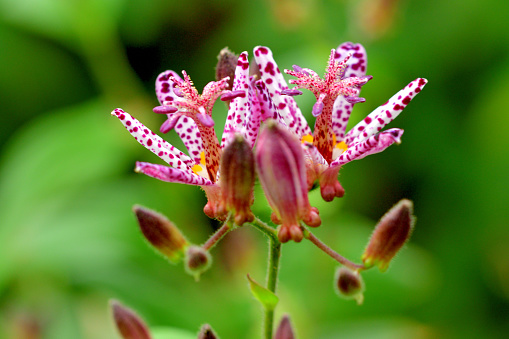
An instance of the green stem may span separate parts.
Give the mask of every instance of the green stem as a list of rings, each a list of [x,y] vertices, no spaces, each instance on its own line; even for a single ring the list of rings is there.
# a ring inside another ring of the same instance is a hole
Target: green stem
[[[271,236],[270,240],[269,255],[269,262],[267,280],[267,289],[275,293],[277,285],[278,276],[279,268],[279,263],[281,252],[281,244],[278,240],[274,240]],[[274,318],[274,309],[265,309],[264,326],[265,339],[272,339],[273,328]]]
[[[257,218],[249,224],[256,228],[268,236],[269,240],[268,268],[267,279],[267,289],[274,293],[276,292],[279,268],[279,262],[281,254],[281,243],[278,238],[276,230],[266,224]],[[272,309],[265,308],[264,321],[264,329],[265,339],[272,339],[274,319],[274,310]]]

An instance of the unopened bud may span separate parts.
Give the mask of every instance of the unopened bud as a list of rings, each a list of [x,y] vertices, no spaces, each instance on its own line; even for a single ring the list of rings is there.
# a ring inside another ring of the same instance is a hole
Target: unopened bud
[[[278,235],[280,241],[285,242],[291,239],[297,242],[302,241],[303,235],[300,226],[301,220],[310,226],[316,227],[321,223],[320,218],[315,209],[311,208],[308,198],[306,167],[301,143],[297,140],[296,136],[273,120],[268,120],[259,137],[256,150],[256,162],[259,178],[268,201],[275,213],[273,220],[280,220],[282,224],[279,228]]]
[[[359,305],[363,303],[364,297],[363,298],[364,284],[362,278],[358,272],[355,272],[345,267],[341,267],[336,271],[335,284],[335,289],[339,296],[348,299],[352,299],[356,300]]]
[[[219,338],[214,332],[209,324],[204,324],[201,328],[197,339],[217,339]]]
[[[235,71],[239,55],[237,55],[231,51],[226,47],[219,52],[218,58],[218,62],[216,66],[216,82],[226,77],[229,77],[228,84],[229,82],[229,89],[233,89],[233,83]]]
[[[110,300],[110,306],[113,313],[113,317],[117,328],[121,335],[123,339],[151,339],[151,336],[147,326],[144,322],[135,312],[128,308],[122,305],[116,300]]]
[[[255,171],[254,156],[251,148],[243,136],[239,134],[235,134],[232,139],[224,150],[221,158],[220,171],[221,175],[220,179],[220,183],[222,194],[222,199],[220,209],[233,212],[235,224],[240,225],[246,222],[253,221],[254,217],[250,209],[250,207],[253,202],[253,190],[255,178]]]
[[[362,260],[367,268],[377,265],[382,272],[387,269],[391,260],[401,248],[409,238],[413,230],[414,226],[413,205],[412,201],[406,199],[402,199],[383,216],[376,227],[362,256]]]
[[[209,253],[209,252],[202,248],[203,247],[193,245],[188,248],[186,252],[185,267],[187,272],[195,277],[195,280],[199,280],[200,275],[204,272],[210,267],[212,262],[212,258]]]
[[[176,226],[164,216],[156,212],[141,206],[136,205],[132,208],[136,215],[140,229],[144,236],[153,247],[159,252],[172,262],[178,262],[183,257],[185,250],[188,246],[188,242]]]
[[[294,339],[295,337],[293,329],[288,315],[285,315],[282,319],[275,334],[274,339]]]

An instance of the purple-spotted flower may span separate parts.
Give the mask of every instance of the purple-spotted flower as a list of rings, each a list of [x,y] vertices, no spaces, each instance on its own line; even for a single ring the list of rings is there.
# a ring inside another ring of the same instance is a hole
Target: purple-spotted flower
[[[200,96],[188,75],[183,70],[183,80],[173,71],[162,72],[156,79],[156,94],[161,105],[154,108],[154,112],[167,114],[168,119],[161,125],[161,132],[165,133],[172,129],[176,131],[188,149],[189,155],[182,152],[151,131],[136,119],[119,108],[112,112],[138,142],[162,159],[168,166],[137,161],[135,171],[140,172],[163,181],[200,186],[206,193],[208,202],[203,211],[211,218],[224,218],[224,215],[219,215],[218,208],[222,198],[219,183],[221,179],[219,168],[223,149],[228,145],[236,132],[244,138],[252,149],[258,133],[260,117],[258,101],[255,97],[253,84],[249,76],[249,67],[247,51],[239,56],[232,90],[227,90],[228,77],[208,83]],[[222,139],[220,144],[213,127],[212,109],[215,102],[220,95],[222,100],[229,100],[230,104]]]
[[[421,91],[428,80],[421,78],[414,80],[388,100],[385,104],[377,108],[346,134],[346,127],[354,104],[365,101],[359,95],[360,87],[372,78],[366,75],[367,59],[366,52],[362,45],[347,42],[332,50],[323,80],[312,70],[294,65],[293,70],[285,70],[286,74],[297,77],[289,82],[296,85],[294,89],[289,88],[274,60],[271,51],[266,47],[255,47],[254,54],[271,105],[267,105],[272,111],[268,115],[273,115],[299,138],[305,151],[307,167],[307,181],[310,189],[317,180],[320,184],[322,197],[328,202],[343,195],[344,191],[337,178],[340,167],[353,160],[360,159],[368,155],[381,152],[394,143],[400,143],[403,130],[397,128],[381,131],[387,124],[396,118],[417,93]],[[313,92],[317,100],[311,112],[317,117],[313,133],[311,130],[292,96],[302,94],[297,88],[306,88]]]

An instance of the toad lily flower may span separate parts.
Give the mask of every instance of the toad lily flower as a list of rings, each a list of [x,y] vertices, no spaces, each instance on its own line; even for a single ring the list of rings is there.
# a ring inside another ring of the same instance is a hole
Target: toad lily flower
[[[225,218],[218,211],[218,206],[222,201],[220,185],[221,176],[219,169],[223,149],[230,143],[236,133],[243,137],[252,149],[258,133],[260,111],[258,101],[252,98],[254,89],[249,78],[249,65],[246,51],[239,56],[232,91],[225,91],[229,77],[208,83],[200,96],[188,75],[183,71],[183,80],[174,71],[167,71],[160,74],[156,81],[156,94],[161,105],[154,108],[154,112],[168,114],[168,119],[161,125],[161,132],[166,133],[173,128],[179,134],[189,152],[188,156],[151,131],[136,119],[119,108],[112,112],[139,143],[159,157],[170,166],[141,162],[137,162],[135,171],[140,172],[163,181],[200,186],[206,193],[208,202],[203,211],[211,218]],[[219,95],[225,100],[231,100],[221,145],[213,129],[212,108]]]
[[[327,202],[344,195],[344,191],[337,179],[340,167],[349,162],[384,150],[393,143],[400,143],[403,130],[397,129],[381,130],[390,122],[396,118],[417,93],[421,91],[428,80],[419,77],[397,93],[383,105],[376,109],[346,134],[345,130],[354,104],[365,101],[359,95],[361,86],[373,77],[366,76],[367,58],[366,52],[362,45],[347,42],[332,50],[323,80],[312,70],[295,66],[293,70],[284,70],[288,74],[298,78],[289,81],[297,86],[293,89],[289,88],[274,60],[271,51],[266,47],[257,47],[254,52],[255,58],[260,70],[261,78],[265,85],[273,104],[274,114],[301,140],[306,159],[308,188],[313,187],[315,181],[319,181],[322,196]],[[302,94],[297,88],[306,88],[313,92],[317,100],[312,110],[313,115],[317,116],[313,134],[311,131],[292,96]]]

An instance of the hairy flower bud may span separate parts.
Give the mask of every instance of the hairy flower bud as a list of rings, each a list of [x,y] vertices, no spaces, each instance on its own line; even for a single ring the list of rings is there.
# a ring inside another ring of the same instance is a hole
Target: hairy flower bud
[[[401,248],[409,238],[414,227],[413,205],[412,201],[406,199],[402,199],[385,214],[378,223],[362,256],[362,260],[366,267],[371,267],[376,264],[382,272],[387,269],[391,260]]]
[[[113,317],[118,330],[120,333],[123,339],[152,339],[149,331],[143,320],[132,310],[122,305],[116,300],[110,300],[110,306],[113,313]]]
[[[185,250],[188,246],[188,242],[176,226],[164,216],[156,212],[136,204],[133,208],[133,210],[136,215],[140,229],[144,236],[153,247],[159,252],[172,262],[178,262],[183,257]]]
[[[280,242],[286,242],[291,239],[297,242],[302,241],[303,235],[300,225],[301,220],[310,226],[316,227],[320,225],[321,221],[316,209],[312,208],[309,203],[308,196],[305,160],[300,143],[292,133],[274,121],[268,120],[265,127],[260,134],[256,151],[256,161],[259,178],[268,201],[275,213],[273,220],[280,220],[282,224],[279,229],[278,234]]]
[[[234,53],[227,48],[229,47],[224,47],[220,52],[218,56],[218,61],[216,67],[216,82],[226,77],[229,77],[228,84],[229,82],[229,89],[233,89],[233,83],[235,71],[237,64],[239,56]]]
[[[281,321],[275,334],[274,339],[294,339],[295,337],[293,329],[290,321],[290,317],[286,314],[281,320]]]
[[[197,339],[216,339],[218,338],[216,334],[214,332],[209,324],[204,324],[201,328]]]
[[[254,156],[251,148],[243,136],[239,134],[235,134],[232,139],[224,150],[221,158],[220,169],[221,176],[220,183],[222,198],[219,209],[233,212],[234,220],[237,225],[242,225],[244,222],[253,221],[254,217],[250,209],[250,207],[253,202],[253,190],[255,178],[255,171]]]
[[[335,289],[339,296],[348,299],[352,299],[356,300],[359,305],[362,304],[363,300],[364,283],[359,273],[351,270],[345,267],[341,267],[336,271],[335,282]]]
[[[204,272],[210,267],[212,262],[212,258],[208,251],[199,246],[192,245],[186,250],[185,268],[188,273],[194,276],[196,280],[199,280],[200,275]]]

